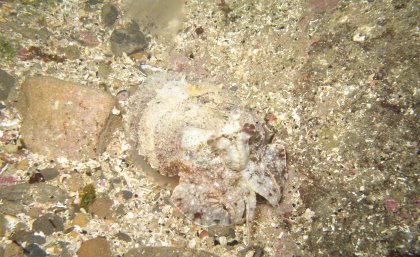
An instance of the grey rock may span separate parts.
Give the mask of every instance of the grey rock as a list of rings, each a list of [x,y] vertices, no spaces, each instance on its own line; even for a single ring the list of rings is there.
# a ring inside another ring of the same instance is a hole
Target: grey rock
[[[103,79],[107,79],[108,77],[113,71],[112,67],[107,63],[105,62],[99,62],[98,67],[98,74],[99,78]]]
[[[41,231],[46,235],[50,235],[58,231],[63,231],[64,229],[63,221],[61,217],[57,215],[51,214],[53,213],[48,213],[38,218],[33,222],[32,229],[36,231]]]
[[[29,244],[26,248],[27,251],[29,251],[28,257],[43,257],[47,256],[46,252],[42,249],[36,244]]]
[[[111,49],[113,53],[117,56],[121,56],[124,52],[129,55],[143,50],[148,46],[148,42],[144,34],[139,30],[139,26],[133,22],[126,28],[118,29],[114,30],[111,36]]]
[[[123,257],[144,257],[148,256],[161,257],[217,257],[217,255],[204,251],[193,249],[186,248],[170,247],[140,247],[138,248],[134,248],[128,251]]]
[[[208,227],[208,232],[210,236],[220,236],[231,237],[235,237],[235,233],[234,226],[226,226],[215,225]]]
[[[59,175],[59,171],[58,173],[57,169],[53,168],[47,168],[40,171],[40,172],[43,176],[45,180],[46,181],[51,180],[58,176]]]
[[[79,58],[81,54],[80,51],[79,47],[75,45],[70,45],[65,47],[59,48],[59,52],[64,55],[68,59],[74,60]]]
[[[11,90],[15,85],[15,78],[9,74],[5,71],[4,70],[0,70],[0,101],[2,101],[6,100]]]
[[[21,184],[5,186],[0,186],[0,208],[2,212],[6,214],[15,215],[21,212],[27,213],[26,209],[29,204],[34,202],[54,205],[58,203],[64,203],[67,197],[66,192],[58,187],[50,185],[44,183],[36,184]]]
[[[36,36],[41,40],[45,42],[49,39],[52,34],[46,27],[41,27],[43,28],[40,28],[37,32]]]
[[[115,5],[111,4],[108,3],[103,6],[101,14],[102,21],[106,27],[110,27],[110,26],[114,25],[119,15],[119,13],[117,8]]]
[[[123,241],[127,242],[131,242],[132,240],[130,236],[125,233],[121,232],[117,232],[119,233],[115,234],[115,237]]]
[[[122,190],[121,192],[124,199],[127,200],[131,199],[133,195],[134,194],[130,191],[126,190]]]

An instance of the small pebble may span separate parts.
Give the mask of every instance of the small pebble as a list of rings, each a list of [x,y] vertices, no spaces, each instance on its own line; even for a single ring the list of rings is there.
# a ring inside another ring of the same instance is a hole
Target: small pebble
[[[3,237],[5,235],[7,227],[7,222],[3,214],[1,212],[0,214],[0,237]]]
[[[59,173],[56,168],[47,168],[40,171],[40,172],[43,176],[46,182],[47,181],[51,180],[55,178],[59,175]]]
[[[197,243],[197,242],[194,238],[192,239],[188,242],[188,248],[195,248],[195,247]]]
[[[43,257],[47,256],[46,252],[42,249],[36,244],[29,244],[26,248],[27,251],[29,251],[28,257]]]
[[[82,43],[82,45],[90,47],[94,47],[98,45],[99,45],[100,42],[96,35],[95,36],[94,32],[86,31],[81,31],[83,32],[78,32],[75,36],[78,41]]]
[[[5,71],[4,70],[0,70],[0,101],[2,101],[6,100],[11,90],[15,85],[15,78],[9,74]]]
[[[29,163],[28,159],[24,159],[22,160],[17,164],[16,169],[20,170],[24,170],[26,167],[27,169],[27,167]]]
[[[61,217],[57,215],[55,215],[51,213],[48,213],[38,218],[33,222],[32,229],[35,231],[41,231],[47,236],[52,234],[57,231],[63,231],[64,229],[63,221]]]
[[[4,251],[3,257],[21,257],[25,256],[22,248],[17,245],[14,243],[10,243],[5,246]]]
[[[131,199],[133,195],[134,194],[130,191],[126,190],[122,190],[121,192],[124,199],[127,200]]]
[[[139,30],[139,26],[133,22],[127,28],[117,29],[113,31],[110,38],[111,42],[111,49],[113,53],[117,56],[121,56],[124,52],[128,55],[138,52],[145,49],[148,45],[148,42],[144,34]]]
[[[87,4],[92,5],[99,4],[97,3],[102,3],[105,1],[103,0],[88,0],[87,3]]]
[[[89,218],[87,214],[81,213],[76,213],[74,218],[73,219],[73,225],[76,225],[82,228],[86,227],[89,221]]]
[[[73,191],[77,191],[82,188],[83,188],[84,184],[84,181],[82,177],[79,173],[73,173],[70,178],[65,180],[65,182],[69,188],[69,190],[75,192]]]
[[[227,244],[227,238],[223,236],[218,238],[218,242],[219,242],[221,246],[226,246]]]
[[[67,59],[74,60],[80,58],[81,53],[79,47],[76,45],[70,45],[65,47],[59,48],[59,52],[64,55]]]
[[[114,25],[119,15],[119,14],[118,10],[115,5],[107,3],[103,6],[101,14],[102,21],[106,27],[110,27],[110,26]]]
[[[130,236],[125,233],[121,232],[117,232],[119,233],[115,234],[115,238],[116,237],[121,240],[127,242],[131,242],[132,240]]]
[[[35,244],[41,245],[45,243],[46,243],[46,239],[43,236],[39,235],[35,235],[33,231],[19,230],[17,231],[16,231],[11,235],[10,239],[20,243]]]
[[[118,101],[127,101],[129,97],[129,92],[126,90],[122,90],[118,92],[116,96]]]
[[[56,254],[51,256],[68,257],[72,257],[75,255],[69,249],[71,246],[69,242],[59,241],[55,243],[54,244],[53,248],[54,247],[51,252],[53,252]],[[51,248],[47,249],[50,250],[50,249]]]
[[[110,257],[113,255],[112,254],[109,243],[106,239],[97,237],[83,242],[77,253],[78,257]]]
[[[210,236],[222,236],[231,237],[235,237],[235,231],[233,227],[231,226],[220,226],[214,225],[216,226],[211,226],[208,228],[208,232]]]
[[[35,173],[33,173],[29,179],[29,183],[31,184],[35,183],[44,182],[45,180],[42,174],[37,172]]]
[[[106,197],[100,197],[102,198],[97,198],[90,207],[89,209],[89,213],[90,213],[97,216],[101,218],[107,219],[112,217],[112,210],[111,208],[113,204],[113,201],[110,199]]]
[[[98,65],[98,77],[102,79],[107,79],[109,76],[113,71],[112,67],[106,62],[99,62]]]

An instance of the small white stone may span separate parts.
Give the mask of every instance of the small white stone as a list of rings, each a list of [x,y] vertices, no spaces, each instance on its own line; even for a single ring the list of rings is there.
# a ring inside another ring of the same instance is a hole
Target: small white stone
[[[115,107],[113,107],[112,112],[113,115],[120,115],[121,111]]]
[[[359,33],[355,33],[357,34],[353,35],[353,41],[358,42],[364,42],[366,39],[366,35],[361,34]]]
[[[195,239],[193,239],[189,241],[188,244],[188,248],[195,248],[195,247],[197,243]]]
[[[223,236],[221,237],[219,237],[218,240],[221,246],[226,246],[227,244],[227,238]]]

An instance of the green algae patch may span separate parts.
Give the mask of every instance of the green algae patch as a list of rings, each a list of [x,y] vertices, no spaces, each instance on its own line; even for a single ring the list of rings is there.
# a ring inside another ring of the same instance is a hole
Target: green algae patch
[[[89,209],[89,208],[92,204],[96,198],[96,192],[95,188],[93,184],[89,184],[87,185],[79,191],[79,204],[80,208],[84,208],[87,212]]]
[[[0,58],[3,59],[12,59],[16,54],[16,48],[13,43],[8,40],[4,38],[0,37]]]

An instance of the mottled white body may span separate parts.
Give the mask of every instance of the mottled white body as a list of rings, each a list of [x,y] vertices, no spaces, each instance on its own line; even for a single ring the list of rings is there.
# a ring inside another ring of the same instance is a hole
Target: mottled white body
[[[273,139],[267,140],[265,124],[257,119],[247,110],[239,105],[239,101],[216,86],[204,84],[191,84],[173,74],[164,73],[153,77],[139,88],[136,94],[130,98],[129,112],[126,116],[127,128],[135,153],[144,157],[149,166],[166,176],[180,176],[179,184],[174,188],[171,200],[188,218],[196,223],[204,226],[238,224],[252,218],[256,205],[256,192],[262,196],[275,207],[281,198],[286,164],[284,148]]]

